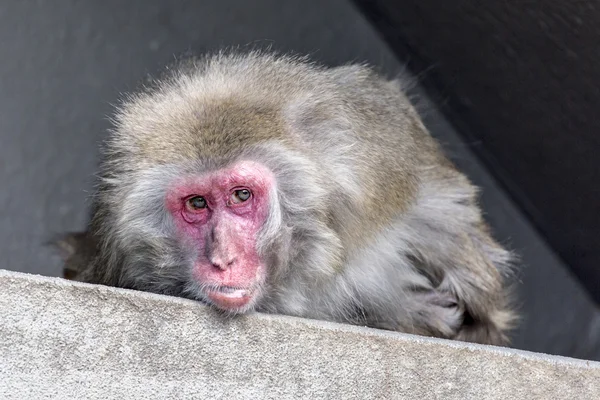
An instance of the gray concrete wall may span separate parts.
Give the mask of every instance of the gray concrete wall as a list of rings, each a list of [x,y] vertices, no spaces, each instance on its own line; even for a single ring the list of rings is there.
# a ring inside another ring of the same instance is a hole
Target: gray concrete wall
[[[204,306],[193,301],[0,270],[0,399],[129,399],[133,398],[264,399],[462,399],[600,399],[600,363],[484,346],[398,334],[364,328],[286,317],[255,314],[227,320]]]

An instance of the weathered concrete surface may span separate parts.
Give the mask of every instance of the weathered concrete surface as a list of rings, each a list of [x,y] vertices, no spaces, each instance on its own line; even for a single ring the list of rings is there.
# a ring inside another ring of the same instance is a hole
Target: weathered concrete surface
[[[128,399],[132,398],[263,399],[458,399],[600,399],[600,363],[391,333],[363,328],[278,316],[254,315],[225,320],[196,302],[144,293],[83,284],[0,270],[0,399]]]

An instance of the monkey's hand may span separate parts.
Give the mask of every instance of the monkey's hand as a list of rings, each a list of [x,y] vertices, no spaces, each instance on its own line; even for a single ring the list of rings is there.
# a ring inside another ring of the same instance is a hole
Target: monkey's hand
[[[437,290],[438,289],[432,289],[428,290],[421,290],[412,292],[410,296],[412,305],[408,305],[411,317],[408,321],[410,325],[400,327],[400,330],[420,335],[441,337],[448,338],[454,338],[458,335],[464,320],[464,310],[455,296],[450,293]]]

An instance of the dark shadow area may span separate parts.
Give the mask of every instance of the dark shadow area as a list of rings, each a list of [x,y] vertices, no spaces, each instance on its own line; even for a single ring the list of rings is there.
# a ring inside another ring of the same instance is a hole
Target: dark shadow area
[[[411,71],[422,76],[422,85],[444,105],[443,111],[486,164],[587,289],[596,302],[600,302],[600,164],[597,157],[600,152],[600,119],[597,115],[600,108],[600,3],[596,1],[482,2],[471,0],[448,1],[438,0],[356,0],[358,4],[400,58],[407,60]]]

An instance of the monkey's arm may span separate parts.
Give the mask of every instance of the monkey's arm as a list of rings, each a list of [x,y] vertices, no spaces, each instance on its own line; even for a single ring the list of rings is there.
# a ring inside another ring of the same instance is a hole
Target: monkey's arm
[[[87,232],[69,232],[55,239],[52,243],[58,250],[62,259],[64,260],[63,273],[63,278],[76,281],[90,281],[90,271],[92,263],[96,250],[95,242]]]
[[[445,170],[443,180],[433,176],[428,181],[428,185],[424,188],[417,205],[408,216],[407,225],[409,233],[406,238],[411,249],[409,256],[422,274],[428,277],[437,294],[429,299],[435,303],[440,298],[453,298],[456,302],[456,306],[462,313],[462,322],[454,338],[467,341],[494,344],[508,344],[507,333],[516,317],[510,309],[508,288],[505,281],[510,274],[510,266],[513,255],[494,241],[476,203],[476,190],[463,175],[456,171]],[[452,308],[442,315],[447,317]]]

